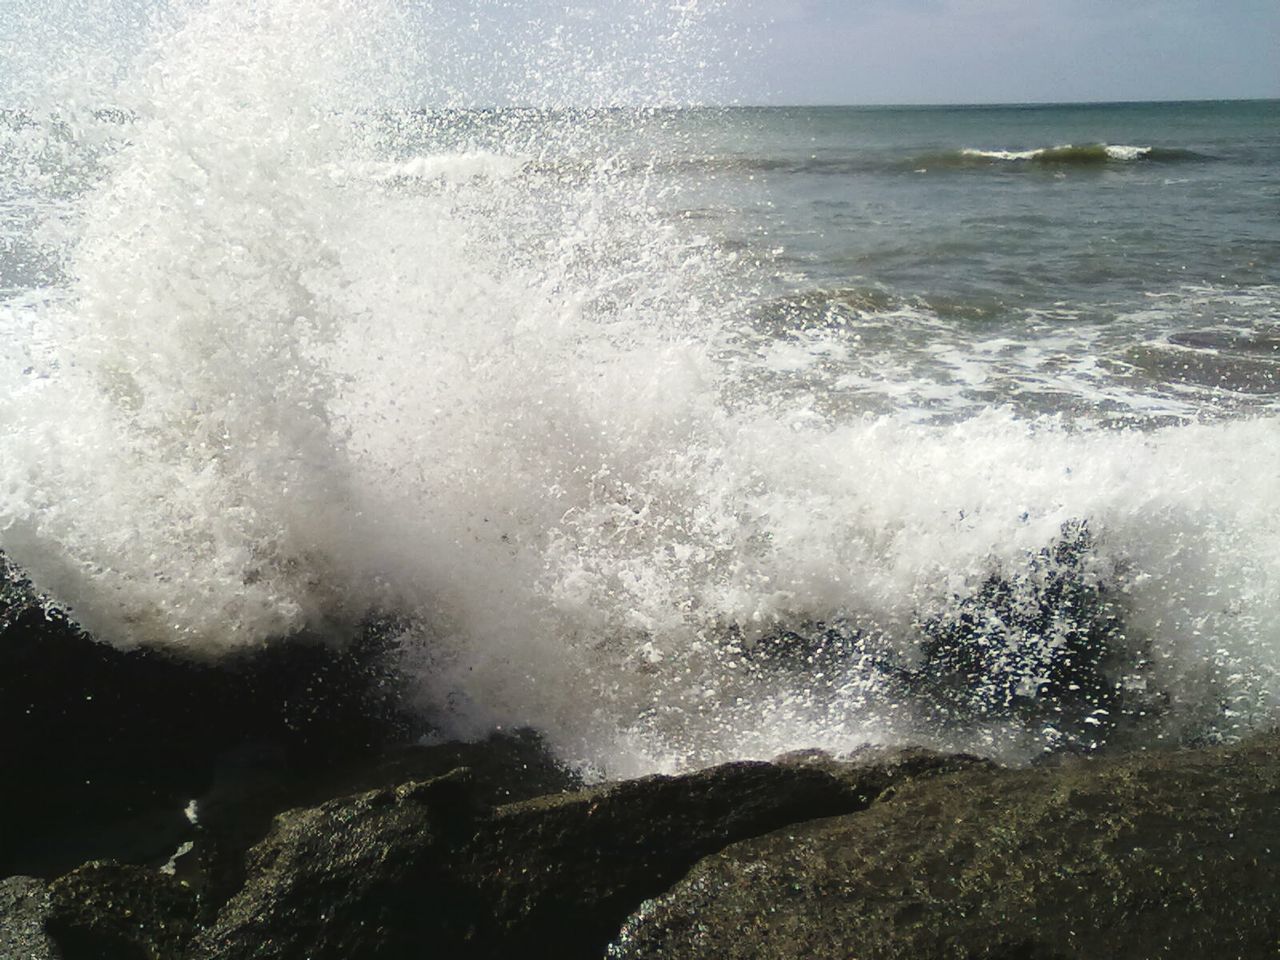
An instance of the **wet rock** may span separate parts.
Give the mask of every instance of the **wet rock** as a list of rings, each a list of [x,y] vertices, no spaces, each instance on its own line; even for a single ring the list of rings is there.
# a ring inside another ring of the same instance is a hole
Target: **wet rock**
[[[193,934],[197,911],[195,894],[175,879],[141,867],[111,863],[89,863],[54,882],[49,888],[50,905],[46,928],[58,944],[63,960],[173,960]]]
[[[474,802],[490,806],[561,792],[580,786],[578,777],[553,760],[540,738],[528,730],[495,734],[480,742],[430,745],[402,745],[348,763],[294,774],[281,768],[279,751],[267,745],[252,745],[221,758],[212,789],[198,799],[193,811],[198,820],[191,855],[179,861],[178,872],[200,890],[206,910],[217,910],[245,884],[245,854],[268,835],[276,815],[291,809],[313,807],[333,798],[350,796],[409,782],[431,780],[463,767],[468,768]]]
[[[971,596],[959,598],[952,609],[921,621],[923,663],[911,678],[912,686],[933,701],[942,722],[1015,717],[1030,728],[1046,727],[1054,731],[1049,745],[1073,745],[1094,748],[1104,743],[1130,705],[1126,701],[1122,675],[1141,669],[1143,652],[1125,635],[1125,625],[1110,577],[1115,571],[1099,570],[1094,537],[1084,520],[1064,524],[1057,539],[1030,558],[1024,571],[994,571]]]
[[[439,877],[435,869],[442,830],[441,817],[432,811],[430,801],[455,791],[466,793],[465,774],[458,773],[451,778],[408,784],[281,815],[271,836],[249,854],[249,879],[243,891],[229,902],[213,927],[200,934],[189,952],[192,957],[314,957],[405,957],[412,942],[408,937],[416,916],[438,912]]]
[[[1260,958],[1274,956],[1280,927],[1280,738],[1269,736],[1239,747],[1133,756],[1107,760],[1069,760],[1052,769],[1009,770],[976,767],[896,785],[865,812],[792,826],[724,849],[699,863],[670,891],[644,905],[627,921],[610,954],[616,960],[707,958],[774,960],[805,957],[857,957],[869,960],[1142,958],[1167,957]]]
[[[15,960],[62,960],[61,955],[44,929],[44,923],[50,911],[50,897],[47,883],[37,879],[26,877],[12,877],[0,881],[0,957]]]
[[[729,643],[753,672],[788,675],[814,695],[847,705],[849,670],[854,669],[871,710],[885,717],[902,710],[913,716],[913,727],[931,729],[934,743],[951,743],[953,732],[1003,728],[1029,743],[1033,738],[1046,751],[1086,751],[1149,739],[1152,726],[1168,713],[1169,695],[1151,683],[1150,640],[1130,633],[1125,619],[1124,572],[1116,561],[1105,559],[1086,520],[1065,522],[1051,541],[1013,565],[995,564],[971,590],[937,601],[917,613],[909,633],[852,618],[808,622],[750,639],[737,629],[729,630]]]
[[[598,958],[624,918],[642,899],[659,894],[701,858],[729,843],[799,821],[865,808],[892,783],[972,765],[974,760],[911,752],[869,756],[857,765],[804,757],[783,763],[737,763],[681,777],[656,777],[488,809],[476,794],[473,776],[465,772],[281,815],[272,834],[249,854],[247,884],[192,946],[191,958],[238,960],[296,957],[375,960],[416,955],[428,945],[438,956]]]
[[[583,794],[535,801],[501,809],[466,850],[466,874],[481,908],[461,938],[472,956],[509,957],[512,943],[531,943],[531,956],[597,958],[635,904],[671,885],[698,860],[732,842],[791,823],[867,808],[891,784],[972,765],[974,758],[938,756],[921,750],[890,754],[868,754],[860,764],[842,764],[805,756],[783,763],[736,763],[676,778],[653,777]]]
[[[215,664],[182,659],[148,650],[122,651],[96,641],[36,594],[18,570],[0,554],[0,754],[8,770],[22,770],[22,789],[0,791],[0,824],[21,824],[20,829],[0,829],[0,875],[27,874],[51,878],[93,858],[162,864],[182,842],[193,839],[192,827],[182,812],[189,800],[210,790],[219,758],[248,744],[270,744],[280,777],[326,771],[410,737],[413,726],[399,708],[399,680],[388,657],[394,633],[373,623],[343,646],[308,636],[276,641]]]

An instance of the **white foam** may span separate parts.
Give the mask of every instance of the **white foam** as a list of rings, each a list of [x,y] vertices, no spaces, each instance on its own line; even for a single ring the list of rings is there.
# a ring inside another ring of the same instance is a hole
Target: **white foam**
[[[380,182],[403,180],[435,180],[452,183],[477,179],[496,179],[515,176],[528,163],[528,158],[498,154],[485,151],[466,151],[461,153],[421,156],[395,161],[362,160],[343,166],[331,165],[326,172],[335,180],[364,179]]]
[[[976,148],[965,148],[960,152],[965,156],[986,159],[1015,161],[1013,160],[1029,160],[1035,158],[1043,153],[1043,149],[1038,149],[1022,151],[994,150],[987,150]]]
[[[1117,145],[1106,145],[1106,154],[1111,159],[1122,161],[1132,161],[1142,159],[1150,155],[1152,148],[1145,146]]]
[[[1006,161],[1031,161],[1055,157],[1067,157],[1074,151],[1087,151],[1093,148],[1088,145],[1061,144],[1056,146],[1022,150],[1009,150],[965,148],[960,151],[963,156],[982,159]],[[1107,159],[1122,162],[1129,162],[1142,159],[1150,155],[1152,148],[1148,146],[1118,145],[1099,144]]]
[[[910,658],[916,619],[941,609],[997,568],[1018,569],[1069,521],[1087,518],[1134,631],[1152,640],[1159,681],[1194,704],[1232,697],[1265,718],[1273,706],[1278,628],[1280,422],[1273,418],[1151,431],[1102,430],[955,405],[953,423],[919,422],[918,410],[872,413],[831,404],[832,384],[876,385],[877,373],[819,334],[762,355],[744,348],[747,286],[733,258],[657,213],[660,179],[616,174],[617,115],[555,120],[538,160],[573,157],[572,176],[554,163],[504,164],[530,144],[529,121],[512,126],[500,171],[473,175],[464,149],[418,154],[423,176],[448,176],[450,190],[400,190],[352,115],[380,96],[404,50],[390,3],[213,0],[153,42],[126,85],[139,118],[86,203],[67,298],[10,306],[0,377],[0,543],[103,639],[214,655],[292,630],[348,625],[377,609],[414,619],[404,644],[421,677],[421,699],[449,735],[531,723],[568,759],[610,775],[922,735],[905,704],[884,704],[867,673],[820,677],[754,667],[740,648],[776,628],[837,619],[873,627]],[[1004,343],[981,354],[941,351],[937,359],[970,389],[992,376],[982,357],[1008,358]],[[937,406],[955,400],[953,387],[898,369],[886,385]],[[1211,672],[1243,678],[1205,691]]]

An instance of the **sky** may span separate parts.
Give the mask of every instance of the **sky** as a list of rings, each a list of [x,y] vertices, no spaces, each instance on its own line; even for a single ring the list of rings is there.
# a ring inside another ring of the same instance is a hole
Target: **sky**
[[[785,103],[949,103],[1261,98],[1280,97],[1280,2],[1276,0],[776,0],[768,6],[773,20],[743,93],[745,99]]]
[[[664,93],[716,102],[810,104],[1006,103],[1280,97],[1280,0],[386,0],[414,6],[427,26],[422,34],[440,45],[431,58],[453,57],[462,66],[451,77],[466,99],[468,86],[477,101],[523,100],[559,86],[564,92],[547,99],[562,103],[599,84],[562,67],[571,60],[592,59],[622,99],[663,98]],[[40,74],[60,59],[82,60],[82,49],[111,46],[110,33],[137,35],[149,9],[175,0],[0,0],[0,95],[21,69]],[[662,22],[683,21],[688,10],[703,27],[682,37],[678,56],[704,66],[695,82],[656,89],[647,85],[654,52],[640,48],[662,32]],[[59,56],[62,36],[76,32],[88,40],[73,57]],[[589,49],[552,55],[549,51],[565,37]],[[529,69],[528,57],[541,58],[541,68]],[[243,0],[260,4],[295,0]]]

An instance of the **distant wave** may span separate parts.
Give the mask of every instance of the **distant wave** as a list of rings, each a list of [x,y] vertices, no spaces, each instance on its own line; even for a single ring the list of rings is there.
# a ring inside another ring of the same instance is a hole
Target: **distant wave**
[[[736,174],[846,176],[872,173],[897,173],[932,169],[999,168],[1007,169],[1068,166],[1090,167],[1114,164],[1201,162],[1213,159],[1189,150],[1141,145],[1093,143],[1058,145],[1019,150],[966,147],[909,156],[873,153],[806,156],[762,156],[727,154],[668,159],[655,165],[665,172],[704,174]],[[656,166],[647,158],[635,164],[637,171],[647,171]]]
[[[997,150],[966,147],[955,151],[948,151],[916,158],[913,164],[916,168],[945,167],[969,167],[1011,163],[1050,166],[1086,166],[1141,162],[1177,162],[1203,160],[1208,158],[1187,150],[1138,145],[1080,144],[1067,144],[1023,150]]]

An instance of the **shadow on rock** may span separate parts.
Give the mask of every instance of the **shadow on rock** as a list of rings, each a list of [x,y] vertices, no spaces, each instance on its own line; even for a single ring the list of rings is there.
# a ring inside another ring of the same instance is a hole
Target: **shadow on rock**
[[[22,872],[50,878],[92,858],[160,864],[193,834],[183,808],[212,787],[219,758],[252,746],[272,752],[279,777],[329,769],[411,737],[413,721],[400,710],[400,681],[390,663],[395,631],[373,623],[341,646],[308,636],[276,641],[211,665],[148,650],[122,651],[94,641],[62,612],[46,605],[8,561],[0,554],[0,752],[10,776],[0,797],[0,876]]]

